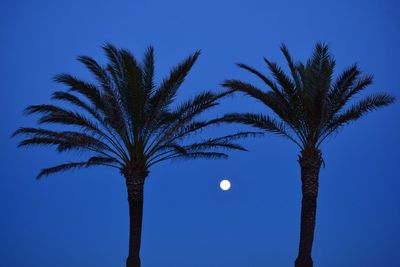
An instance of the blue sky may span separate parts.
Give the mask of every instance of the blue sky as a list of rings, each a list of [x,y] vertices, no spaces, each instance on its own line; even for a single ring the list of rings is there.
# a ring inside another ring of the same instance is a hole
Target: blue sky
[[[107,41],[129,49],[139,58],[150,44],[155,47],[157,79],[164,77],[172,66],[197,49],[202,49],[202,55],[182,87],[179,100],[206,89],[220,90],[221,81],[228,78],[238,78],[261,85],[254,77],[238,69],[233,63],[244,62],[267,72],[262,60],[264,56],[283,65],[283,58],[279,51],[279,44],[285,41],[295,59],[304,60],[310,55],[315,41],[326,41],[337,59],[337,72],[356,61],[366,73],[373,73],[376,81],[366,92],[386,91],[397,96],[400,88],[399,69],[400,26],[399,5],[396,1],[234,1],[42,1],[19,1],[3,0],[0,4],[0,74],[0,126],[0,166],[2,173],[0,180],[0,266],[15,267],[123,266],[127,254],[128,236],[128,213],[124,180],[114,169],[100,168],[59,174],[36,182],[35,177],[41,168],[77,157],[70,155],[59,155],[47,148],[16,149],[16,141],[8,138],[17,127],[35,125],[34,118],[22,117],[22,110],[29,104],[48,103],[51,92],[65,88],[52,82],[52,77],[59,72],[68,72],[90,79],[89,75],[75,59],[79,55],[90,55],[105,63],[100,46]],[[265,138],[242,141],[250,149],[249,153],[234,152],[229,160],[211,161],[206,160],[163,163],[154,167],[146,183],[142,257],[143,267],[227,267],[292,266],[297,252],[301,196],[299,167],[297,162],[298,148],[280,137],[269,136]],[[398,174],[398,162],[400,127],[399,120],[400,108],[398,103],[372,114],[350,126],[322,146],[326,167],[321,170],[316,233],[313,255],[316,266],[333,267],[375,266],[396,267],[400,260],[400,182]],[[262,111],[262,107],[251,99],[241,96],[234,99],[227,99],[215,112],[242,111]],[[232,189],[225,193],[217,188],[222,177],[232,180]]]

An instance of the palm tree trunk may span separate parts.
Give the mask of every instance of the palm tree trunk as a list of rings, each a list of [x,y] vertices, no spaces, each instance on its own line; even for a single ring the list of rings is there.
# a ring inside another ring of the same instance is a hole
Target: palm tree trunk
[[[299,157],[299,161],[301,168],[302,190],[301,227],[299,249],[297,258],[295,262],[295,267],[313,267],[312,252],[312,247],[314,236],[318,190],[318,178],[322,160],[321,152],[316,148],[312,146],[308,146],[302,150],[301,154]]]
[[[142,228],[143,208],[143,201],[144,185],[145,179],[148,175],[149,171],[140,169],[138,170],[133,169],[129,170],[130,169],[122,171],[125,176],[128,196],[130,223],[129,251],[126,263],[126,267],[141,267],[140,256],[140,249]]]

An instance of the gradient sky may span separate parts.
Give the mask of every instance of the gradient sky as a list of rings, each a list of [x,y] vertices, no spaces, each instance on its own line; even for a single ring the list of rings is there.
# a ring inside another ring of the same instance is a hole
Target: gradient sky
[[[22,110],[29,104],[48,103],[51,92],[65,88],[52,82],[52,76],[65,71],[88,79],[90,74],[74,59],[79,55],[89,55],[105,63],[100,47],[105,41],[129,49],[140,58],[149,44],[155,46],[157,79],[164,77],[172,66],[197,49],[202,49],[202,55],[181,89],[180,100],[206,89],[221,90],[219,84],[223,79],[238,78],[261,85],[254,77],[237,68],[233,63],[244,62],[267,72],[262,60],[263,55],[283,65],[283,57],[279,51],[280,42],[285,42],[296,59],[304,60],[309,56],[316,41],[326,41],[337,60],[337,72],[356,61],[365,72],[374,74],[375,82],[366,92],[387,91],[399,97],[400,7],[398,1],[236,1],[232,0],[216,1],[22,1],[2,0],[0,4],[0,114],[0,166],[2,173],[0,180],[0,266],[9,267],[99,267],[124,266],[128,245],[128,219],[127,198],[123,179],[117,171],[101,167],[58,174],[36,182],[35,177],[41,168],[76,158],[74,154],[58,155],[49,148],[16,149],[16,139],[10,139],[10,135],[18,126],[35,126],[34,117],[22,117]],[[301,200],[299,167],[297,162],[298,148],[280,137],[269,136],[265,138],[242,141],[251,151],[247,153],[234,152],[229,160],[168,162],[155,166],[146,182],[144,224],[141,255],[144,267],[231,267],[292,266],[297,253]],[[400,108],[399,103],[374,113],[350,126],[322,146],[326,167],[321,170],[316,232],[313,255],[316,266],[331,267],[397,267],[400,261],[400,191],[399,166]],[[261,106],[251,99],[241,96],[234,99],[227,99],[216,112],[262,110]],[[222,177],[232,180],[232,190],[223,193],[217,186]]]

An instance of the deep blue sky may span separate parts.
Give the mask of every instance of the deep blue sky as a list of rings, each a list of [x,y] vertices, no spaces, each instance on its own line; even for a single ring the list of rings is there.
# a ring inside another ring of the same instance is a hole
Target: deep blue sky
[[[75,60],[76,56],[86,54],[105,62],[100,46],[107,41],[129,49],[140,57],[149,43],[156,48],[157,79],[162,78],[173,65],[195,50],[202,49],[202,54],[181,90],[182,99],[205,89],[220,90],[219,83],[225,78],[240,78],[259,84],[253,77],[235,67],[234,63],[241,61],[265,70],[262,60],[264,56],[283,64],[278,44],[285,42],[296,59],[307,59],[316,41],[326,41],[337,59],[338,71],[357,61],[364,71],[375,74],[375,81],[368,92],[387,91],[399,96],[400,5],[395,1],[232,1],[22,1],[2,0],[0,4],[0,120],[0,166],[2,173],[0,180],[0,267],[43,267],[124,266],[128,239],[128,214],[125,188],[122,177],[113,169],[102,168],[59,174],[36,182],[35,177],[41,168],[76,157],[59,155],[47,148],[16,149],[16,141],[8,137],[17,127],[34,125],[35,119],[22,117],[22,109],[30,104],[47,103],[52,91],[64,88],[52,82],[52,77],[59,72],[69,72],[88,78],[88,73]],[[229,267],[292,266],[297,250],[299,233],[300,191],[300,174],[297,159],[298,150],[293,144],[274,136],[260,139],[244,141],[251,153],[232,153],[230,160],[163,163],[153,168],[146,185],[142,256],[144,267]],[[398,171],[400,125],[399,121],[400,107],[397,103],[350,126],[323,146],[326,167],[321,171],[316,234],[314,246],[315,265],[326,267],[397,267],[400,261],[400,182]],[[218,111],[247,110],[261,110],[260,106],[250,98],[227,99]],[[233,186],[231,191],[224,193],[218,189],[218,182],[224,177],[231,179]]]

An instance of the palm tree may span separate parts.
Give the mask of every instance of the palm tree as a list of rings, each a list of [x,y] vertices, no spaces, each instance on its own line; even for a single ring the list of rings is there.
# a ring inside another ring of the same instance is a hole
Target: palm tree
[[[204,158],[215,159],[228,157],[221,149],[246,150],[233,140],[258,134],[254,132],[240,132],[224,136],[200,140],[184,141],[190,136],[217,122],[213,120],[200,119],[199,115],[210,108],[219,104],[218,100],[232,92],[216,93],[206,91],[178,105],[174,104],[178,90],[200,53],[199,51],[188,57],[170,72],[169,76],[157,86],[153,82],[154,70],[154,54],[152,46],[146,50],[143,61],[139,63],[129,51],[115,48],[112,44],[106,44],[103,48],[109,62],[103,67],[93,59],[84,55],[78,58],[94,76],[96,82],[87,82],[68,74],[62,74],[55,77],[55,81],[69,87],[68,91],[57,91],[53,93],[52,99],[66,102],[67,108],[56,105],[33,105],[26,108],[25,114],[40,114],[38,124],[69,126],[73,128],[68,130],[52,130],[41,128],[20,128],[13,135],[22,135],[26,138],[20,142],[19,146],[45,145],[54,146],[58,152],[77,151],[87,152],[89,156],[85,161],[69,162],[41,170],[37,178],[72,169],[83,168],[101,165],[117,168],[125,179],[128,195],[130,222],[129,254],[126,263],[127,267],[140,267],[140,259],[139,255],[141,239],[144,183],[150,168],[157,163],[170,159],[182,158],[191,159]]]
[[[367,96],[348,106],[352,99],[372,83],[373,79],[371,75],[362,76],[357,65],[351,66],[334,79],[333,74],[335,66],[335,61],[328,51],[328,46],[322,43],[317,43],[312,56],[306,63],[295,63],[285,45],[281,45],[281,50],[286,60],[291,74],[286,74],[277,64],[264,58],[265,62],[272,74],[274,79],[269,78],[257,70],[245,64],[237,64],[241,68],[247,70],[262,80],[270,90],[264,91],[251,84],[237,80],[225,80],[223,86],[235,91],[240,91],[258,100],[273,112],[277,116],[273,117],[265,114],[243,113],[236,113],[226,114],[221,120],[232,123],[242,123],[287,138],[299,147],[301,151],[298,159],[301,169],[302,193],[301,227],[298,256],[295,262],[295,267],[312,267],[313,263],[311,254],[314,235],[318,189],[319,170],[323,161],[320,147],[324,140],[348,124],[359,119],[371,111],[388,105],[394,102],[394,97],[386,94],[376,94]]]

